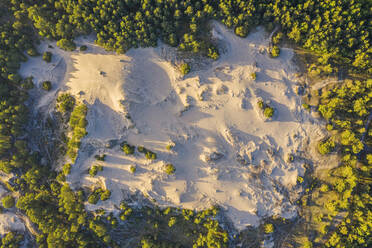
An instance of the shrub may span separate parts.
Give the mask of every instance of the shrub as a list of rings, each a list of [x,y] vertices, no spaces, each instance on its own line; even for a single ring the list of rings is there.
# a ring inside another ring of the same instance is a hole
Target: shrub
[[[103,171],[103,166],[101,165],[95,165],[91,167],[89,171],[89,173],[92,177],[96,176],[99,171]]]
[[[51,82],[49,81],[43,81],[42,84],[42,88],[47,91],[50,91],[52,87]]]
[[[269,223],[268,223],[264,225],[264,232],[267,234],[274,232],[274,228],[273,224]]]
[[[23,81],[22,88],[26,89],[27,90],[34,88],[33,77],[31,76],[26,78]]]
[[[257,103],[257,104],[260,109],[264,109],[265,104],[264,103],[262,100],[259,100]]]
[[[280,50],[278,46],[275,45],[271,48],[270,53],[271,57],[272,57],[274,58],[279,56],[280,52]]]
[[[129,155],[134,154],[135,148],[135,146],[132,146],[128,144],[124,144],[123,146],[123,150],[126,155]]]
[[[172,165],[174,164],[167,164],[165,167],[165,172],[169,175],[170,175],[174,174],[176,170],[174,166]]]
[[[333,139],[326,139],[328,140],[319,143],[317,147],[318,148],[318,152],[323,155],[325,155],[331,152],[335,147],[335,141],[334,143]]]
[[[100,154],[98,155],[99,154],[95,155],[96,160],[100,161],[104,161],[106,156],[105,154]]]
[[[219,53],[217,49],[213,47],[212,47],[208,49],[208,53],[207,56],[212,59],[215,60],[217,60],[219,57]]]
[[[282,40],[283,38],[283,34],[282,32],[278,32],[277,34],[272,37],[272,41],[274,45],[275,45],[279,44]]]
[[[30,48],[25,52],[30,56],[38,56],[39,55],[36,49],[34,48]]]
[[[88,202],[91,204],[96,204],[98,201],[100,197],[98,194],[96,194],[92,193],[88,198]]]
[[[148,150],[147,151],[145,155],[146,158],[151,160],[155,160],[157,157],[156,153],[153,152]]]
[[[48,63],[51,62],[52,54],[51,52],[47,51],[43,53],[42,59]]]
[[[264,115],[266,118],[270,118],[272,117],[274,113],[274,109],[271,107],[266,107],[264,110]]]
[[[76,49],[76,46],[74,42],[73,41],[62,38],[63,39],[61,39],[56,43],[58,47],[59,47],[64,50],[68,51],[72,51]]]
[[[176,223],[176,217],[171,217],[168,223],[168,226],[171,227]]]
[[[166,147],[166,148],[168,151],[172,150],[172,149],[174,146],[174,144],[168,144]]]
[[[131,165],[130,167],[130,171],[133,175],[136,171],[136,166]]]
[[[67,112],[72,111],[73,108],[75,104],[75,99],[71,95],[67,93],[63,93],[57,97],[57,104],[59,111],[61,111],[63,113]]]
[[[251,74],[251,78],[254,80],[256,80],[257,76],[256,72],[252,72]]]
[[[64,165],[62,170],[64,175],[67,176],[69,174],[70,174],[71,169],[71,165],[72,164],[68,163]]]
[[[303,103],[302,106],[304,109],[309,110],[310,108],[309,104],[305,103]]]
[[[245,37],[248,35],[248,28],[245,26],[239,26],[235,28],[235,34],[239,36],[244,38]]]
[[[110,198],[111,194],[112,193],[108,190],[105,190],[101,195],[101,197],[100,197],[102,201],[105,201]]]
[[[146,149],[142,146],[138,146],[137,148],[138,152],[142,153],[146,153]]]
[[[4,208],[10,208],[14,207],[15,203],[15,200],[13,196],[9,195],[2,198],[2,203]]]
[[[87,46],[85,45],[81,45],[83,46],[80,46],[79,50],[80,48],[80,51],[86,51],[87,50]]]
[[[191,68],[189,64],[187,63],[183,63],[182,65],[181,63],[180,70],[183,75],[189,74],[188,73],[190,72]]]

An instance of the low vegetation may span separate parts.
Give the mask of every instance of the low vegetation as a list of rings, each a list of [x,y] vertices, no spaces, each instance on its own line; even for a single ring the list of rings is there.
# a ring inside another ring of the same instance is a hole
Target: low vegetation
[[[48,63],[50,63],[52,59],[52,53],[48,51],[47,51],[43,53],[42,59]]]
[[[275,111],[274,108],[273,108],[267,104],[262,101],[264,100],[259,100],[257,104],[258,106],[263,112],[264,117],[268,119],[272,117],[273,116]]]
[[[86,130],[87,122],[86,117],[85,119],[87,113],[87,109],[86,105],[82,104],[74,107],[73,111],[71,113],[70,117],[69,124],[71,131],[71,138],[68,139],[67,148],[67,154],[71,159],[74,162],[77,156],[77,152],[80,147],[81,142],[80,142],[83,137],[87,134]]]
[[[185,75],[189,73],[191,69],[190,65],[187,63],[182,63],[180,66],[180,70],[183,75]]]
[[[80,46],[79,50],[82,51],[86,51],[88,47],[85,45],[81,45],[83,46]]]
[[[63,93],[59,95],[56,100],[57,102],[57,109],[62,113],[71,112],[73,109],[75,105],[75,98],[70,95],[71,94],[65,93]]]
[[[174,166],[172,165],[174,164],[166,164],[165,167],[165,172],[169,175],[170,175],[174,174],[176,170]]]
[[[47,91],[50,91],[52,89],[52,85],[50,81],[43,81],[42,84],[42,88]]]
[[[93,177],[97,175],[98,172],[103,171],[103,166],[101,165],[95,165],[91,167],[89,171],[89,175]]]
[[[2,204],[4,208],[11,208],[15,206],[15,200],[13,196],[9,195],[8,195],[2,198]]]

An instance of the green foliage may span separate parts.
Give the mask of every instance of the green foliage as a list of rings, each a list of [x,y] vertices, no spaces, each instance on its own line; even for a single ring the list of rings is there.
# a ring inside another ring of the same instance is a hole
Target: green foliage
[[[52,53],[48,51],[47,51],[43,53],[42,59],[48,63],[50,63],[52,59]]]
[[[133,175],[135,173],[137,169],[136,166],[132,165],[130,167],[130,171]]]
[[[149,150],[147,150],[145,154],[145,157],[150,160],[155,160],[157,157],[156,153],[153,152]]]
[[[165,168],[165,172],[169,175],[170,175],[174,174],[176,170],[174,166],[172,165],[174,164],[166,164]]]
[[[66,163],[63,167],[63,169],[62,170],[64,175],[66,176],[70,174],[71,168],[72,165],[70,163]]]
[[[56,44],[57,44],[57,46],[64,50],[69,51],[74,51],[76,49],[76,45],[75,44],[72,40],[68,40],[68,39],[63,38],[59,40],[58,40]]]
[[[74,97],[67,93],[63,93],[59,95],[56,100],[57,102],[57,107],[60,112],[64,113],[72,111],[75,105],[75,101]]]
[[[189,73],[191,69],[190,65],[188,63],[184,63],[180,65],[180,70],[183,75],[185,75]]]
[[[246,37],[248,35],[248,31],[249,31],[247,27],[245,26],[239,26],[235,28],[235,34],[241,37]]]
[[[50,91],[52,87],[52,85],[50,81],[43,81],[42,84],[42,88],[47,91]]]
[[[214,47],[210,47],[209,49],[208,47],[208,52],[207,56],[212,59],[215,60],[217,60],[219,58],[219,54],[218,50]]]
[[[11,208],[15,206],[15,200],[13,196],[9,195],[6,196],[2,198],[2,203],[4,208]]]
[[[323,155],[325,155],[331,152],[335,148],[335,144],[334,140],[330,138],[331,139],[328,139],[324,141],[319,142],[317,148],[318,148],[318,152]]]
[[[280,52],[280,50],[278,46],[275,45],[271,47],[270,52],[270,56],[274,58],[279,56]]]
[[[264,232],[267,234],[272,233],[274,232],[274,228],[273,224],[269,223],[268,223],[264,225]]]
[[[105,201],[110,198],[111,194],[112,193],[108,190],[104,190],[106,191],[102,192],[100,199],[103,201]]]
[[[34,88],[33,77],[32,76],[25,78],[23,81],[22,86],[21,84],[22,88],[23,88],[27,90],[33,89]]]
[[[39,55],[39,54],[35,48],[34,47],[30,47],[32,48],[27,49],[26,53],[30,56],[34,57]]]
[[[124,144],[123,146],[123,150],[126,155],[130,155],[134,154],[135,148],[135,146],[132,146],[128,144]]]
[[[257,76],[256,72],[252,72],[251,75],[252,80],[256,80]]]
[[[86,105],[82,104],[81,105],[75,106],[75,107],[71,113],[70,119],[69,121],[69,125],[72,131],[72,133],[71,137],[68,141],[67,148],[67,154],[71,159],[74,162],[77,156],[77,152],[80,146],[80,141],[87,133],[85,128],[87,124],[86,118],[85,118],[87,113],[87,109]]]
[[[20,248],[21,246],[22,241],[24,240],[24,236],[22,234],[18,234],[15,232],[8,232],[2,239],[1,237],[0,244],[0,248]]]
[[[83,46],[80,46],[79,50],[82,51],[86,51],[87,50],[87,46],[85,45],[81,45]]]
[[[264,111],[264,115],[266,118],[270,118],[272,117],[274,113],[274,109],[272,107],[268,106],[269,107],[265,107]]]
[[[98,154],[94,156],[96,160],[101,161],[105,161],[105,159],[106,155],[104,154]]]
[[[91,167],[89,171],[90,176],[94,177],[95,176],[96,176],[99,171],[103,171],[103,166],[101,165],[95,165]]]

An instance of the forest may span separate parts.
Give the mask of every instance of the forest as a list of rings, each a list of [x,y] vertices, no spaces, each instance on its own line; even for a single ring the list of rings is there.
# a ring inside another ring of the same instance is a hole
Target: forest
[[[134,240],[133,247],[232,247],[241,236],[231,237],[215,218],[219,213],[218,208],[199,212],[177,209],[161,210],[156,208],[144,210],[131,209],[123,203],[120,221],[109,215],[85,211],[84,203],[89,198],[81,190],[74,192],[64,180],[64,174],[68,174],[68,168],[59,173],[52,169],[52,165],[42,166],[40,162],[42,154],[29,150],[28,143],[30,138],[25,129],[29,114],[25,104],[30,86],[30,79],[22,79],[17,73],[21,62],[27,61],[27,56],[39,56],[35,46],[41,38],[56,40],[59,47],[68,51],[75,50],[74,37],[93,33],[97,35],[96,43],[108,50],[123,53],[134,47],[156,46],[159,40],[186,52],[199,53],[212,59],[218,59],[219,53],[218,47],[206,34],[208,20],[218,20],[235,31],[236,35],[244,37],[257,25],[262,25],[271,31],[277,26],[287,39],[303,49],[315,54],[317,59],[307,66],[308,72],[323,75],[336,75],[341,71],[352,77],[362,79],[347,80],[319,93],[319,103],[316,107],[327,123],[327,128],[331,135],[318,146],[320,154],[338,153],[341,158],[340,166],[328,172],[326,178],[317,178],[311,174],[304,178],[309,181],[309,189],[301,200],[304,210],[302,215],[305,231],[300,228],[291,237],[298,237],[286,241],[286,247],[368,247],[372,246],[371,177],[372,156],[371,152],[372,136],[370,112],[372,108],[372,80],[364,80],[372,75],[371,44],[370,38],[372,2],[368,0],[325,0],[321,1],[305,0],[298,1],[280,0],[187,0],[55,0],[0,0],[0,170],[5,173],[13,173],[14,177],[7,185],[8,191],[20,193],[15,206],[37,226],[35,238],[38,247],[121,247],[124,238]],[[57,106],[70,114],[69,121],[74,137],[65,144],[71,159],[75,159],[80,140],[85,134],[85,120],[86,108],[82,105],[75,105],[74,100],[65,95]],[[20,247],[24,236],[11,232],[1,239],[2,247]],[[143,228],[146,232],[137,232],[137,237],[126,237],[122,230],[124,221],[133,229]],[[333,224],[335,218],[343,218],[338,224]],[[123,235],[118,240],[117,233]],[[49,60],[49,54],[44,59]]]

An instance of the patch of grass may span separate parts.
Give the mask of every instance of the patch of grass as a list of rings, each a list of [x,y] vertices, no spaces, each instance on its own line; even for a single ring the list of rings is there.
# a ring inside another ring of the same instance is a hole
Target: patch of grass
[[[80,147],[81,143],[81,139],[87,134],[86,129],[87,121],[86,119],[87,109],[86,105],[82,104],[83,105],[76,106],[73,110],[70,117],[69,124],[70,127],[72,131],[72,137],[68,140],[67,149],[67,154],[72,160],[74,162],[77,156],[77,152]]]

